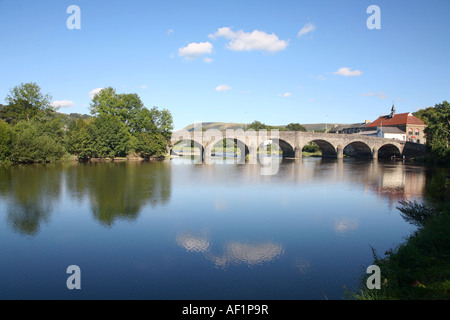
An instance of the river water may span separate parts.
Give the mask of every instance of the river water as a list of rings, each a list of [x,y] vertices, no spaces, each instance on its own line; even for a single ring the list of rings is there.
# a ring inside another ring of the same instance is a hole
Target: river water
[[[399,244],[414,231],[414,227],[404,221],[396,208],[401,199],[422,199],[427,179],[427,169],[419,165],[369,160],[305,158],[299,161],[284,159],[275,175],[261,175],[261,164],[194,164],[182,159],[153,162],[78,163],[16,166],[0,169],[0,299],[298,299],[344,299],[346,290],[355,290],[363,273],[372,262],[372,247],[380,255]],[[81,290],[69,290],[67,286],[67,268],[73,265],[79,266]]]

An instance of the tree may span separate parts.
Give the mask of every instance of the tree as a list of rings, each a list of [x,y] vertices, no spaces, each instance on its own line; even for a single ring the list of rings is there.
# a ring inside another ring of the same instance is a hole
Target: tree
[[[158,110],[157,106],[148,111],[137,94],[117,94],[115,90],[111,87],[107,87],[94,96],[91,105],[91,113],[94,115],[112,115],[118,118],[128,128],[129,132],[137,137],[142,132],[156,133],[157,132],[163,135],[167,140],[170,139],[171,133],[173,129],[173,121],[172,116],[168,110]]]
[[[118,117],[116,117],[110,114],[102,115],[95,118],[93,122],[86,128],[89,136],[92,150],[89,156],[91,157],[110,158],[127,156],[132,148],[132,137],[124,123],[121,122]]]
[[[8,116],[18,121],[23,120],[31,121],[30,120],[39,118],[56,110],[55,108],[51,106],[50,102],[53,98],[48,94],[42,94],[41,89],[36,83],[32,82],[33,83],[23,83],[11,89],[9,94],[7,95],[6,100],[8,106],[6,111]]]
[[[161,133],[152,134],[145,132],[143,132],[138,135],[138,139],[136,145],[136,150],[140,155],[140,156],[144,158],[148,158],[153,156],[157,157],[161,157],[165,155],[167,151],[167,145],[165,137]]]
[[[252,123],[248,125],[246,129],[249,130],[253,130],[257,131],[262,130],[270,130],[271,127],[264,124],[259,121],[253,121]]]
[[[58,160],[64,155],[65,150],[62,144],[55,139],[52,135],[45,131],[44,127],[39,123],[35,121],[20,121],[14,128],[12,137],[13,141],[10,157],[12,161],[20,163],[39,162],[49,162]]]
[[[287,125],[286,128],[289,131],[300,131],[305,132],[307,131],[305,127],[298,123],[291,123]]]
[[[423,109],[414,114],[428,125],[424,132],[426,133],[427,144],[433,153],[442,160],[450,157],[450,147],[449,143],[450,135],[450,105],[447,101],[443,101],[442,103],[434,105],[436,106]]]
[[[153,122],[156,126],[156,128],[157,132],[164,136],[166,140],[170,140],[172,132],[173,128],[173,119],[171,113],[167,110],[166,109],[160,110],[159,111],[157,107],[153,107],[150,111],[152,118]]]
[[[80,119],[70,124],[68,132],[66,138],[66,148],[69,153],[76,156],[80,159],[86,159],[90,158],[93,152],[92,147],[92,141],[89,134],[87,129],[92,121],[88,120]]]
[[[7,160],[8,160],[11,152],[12,132],[10,125],[5,122],[0,120],[0,162]]]

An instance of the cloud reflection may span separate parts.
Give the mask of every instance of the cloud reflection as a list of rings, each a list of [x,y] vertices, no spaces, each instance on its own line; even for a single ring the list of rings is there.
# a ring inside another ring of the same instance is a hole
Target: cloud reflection
[[[334,222],[333,228],[336,233],[341,236],[349,232],[357,230],[359,226],[358,222],[356,219],[344,218],[339,220],[338,220]]]
[[[176,240],[177,244],[188,252],[203,253],[206,259],[212,262],[216,267],[225,268],[231,264],[244,264],[251,267],[267,263],[276,259],[284,253],[284,249],[282,245],[271,241],[253,244],[234,241],[231,241],[225,244],[223,255],[215,255],[210,252],[211,244],[207,237],[190,233],[184,233],[177,235]]]
[[[210,242],[203,236],[187,233],[185,234],[181,234],[176,237],[176,240],[179,246],[184,248],[185,249],[189,252],[196,252],[205,253],[209,250],[210,246]]]

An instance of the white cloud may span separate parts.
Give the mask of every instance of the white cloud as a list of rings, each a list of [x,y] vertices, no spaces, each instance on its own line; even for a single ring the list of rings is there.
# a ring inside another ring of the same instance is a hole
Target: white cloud
[[[174,33],[174,30],[172,29],[168,29],[166,33],[168,35],[170,35]]]
[[[289,92],[287,92],[283,94],[279,94],[279,96],[286,98],[290,97],[292,94]]]
[[[232,89],[231,87],[225,84],[223,84],[218,86],[214,89],[218,92],[224,92]]]
[[[301,37],[306,34],[312,32],[316,29],[316,26],[310,23],[308,23],[299,31],[297,36],[300,37]]]
[[[185,47],[181,48],[178,50],[178,54],[188,60],[200,58],[202,55],[211,53],[213,48],[212,44],[209,42],[202,42],[198,43],[191,43],[189,44]]]
[[[206,57],[202,60],[206,63],[210,63],[214,60],[212,58]]]
[[[64,100],[60,100],[62,101],[53,101],[51,104],[51,106],[61,108],[70,108],[75,106],[75,103],[72,101]]]
[[[383,99],[387,98],[386,94],[385,93],[380,91],[381,92],[374,93],[376,92],[372,92],[361,94],[361,96],[372,96],[377,97],[381,99]]]
[[[89,92],[89,96],[92,100],[93,99],[95,95],[99,93],[103,88],[96,88]]]
[[[319,75],[315,78],[318,80],[326,80],[326,77],[322,75]]]
[[[288,41],[280,40],[274,33],[268,34],[263,31],[255,30],[250,33],[240,30],[236,32],[232,31],[230,27],[223,27],[219,28],[217,32],[208,36],[212,39],[215,39],[219,37],[224,37],[230,41],[227,46],[227,48],[233,51],[250,51],[257,50],[262,51],[275,52],[283,50],[288,46]]]
[[[338,70],[338,71],[332,73],[334,74],[344,76],[359,76],[363,74],[360,70],[356,70],[352,71],[349,69],[351,68],[343,67]]]
[[[142,85],[138,87],[141,89],[145,89],[144,90],[148,88],[148,86],[146,85]]]

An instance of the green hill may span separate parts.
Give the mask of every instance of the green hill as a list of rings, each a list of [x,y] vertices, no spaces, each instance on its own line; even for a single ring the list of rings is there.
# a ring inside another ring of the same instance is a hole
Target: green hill
[[[222,130],[231,129],[245,129],[248,124],[238,123],[211,122],[202,122],[201,125],[203,130],[214,129]],[[315,124],[301,124],[309,131],[322,131],[326,128],[330,129],[336,125],[345,125],[343,124],[317,123]],[[201,124],[191,124],[182,129],[189,131],[193,131],[195,127]],[[281,130],[285,130],[286,125],[275,125],[271,127]]]

